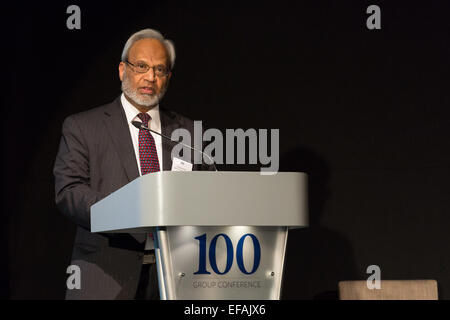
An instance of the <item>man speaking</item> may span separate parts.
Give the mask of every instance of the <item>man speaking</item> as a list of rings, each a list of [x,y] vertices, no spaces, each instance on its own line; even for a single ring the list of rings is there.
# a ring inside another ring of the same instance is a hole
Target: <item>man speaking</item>
[[[165,38],[156,30],[146,29],[133,34],[125,44],[119,66],[119,76],[122,83],[122,94],[112,102],[93,109],[70,116],[63,123],[62,136],[54,167],[56,203],[60,211],[78,225],[72,256],[71,264],[79,267],[81,274],[81,289],[67,289],[66,299],[158,299],[159,295],[151,238],[143,234],[114,234],[90,232],[90,206],[140,176],[162,170],[172,170],[171,150],[173,145],[170,140],[135,125],[137,121],[154,131],[170,137],[173,130],[182,128],[188,130],[193,138],[194,126],[192,121],[176,113],[160,107],[160,102],[168,87],[175,61],[175,51],[173,43]],[[192,170],[212,170],[210,166],[202,164],[194,164]]]

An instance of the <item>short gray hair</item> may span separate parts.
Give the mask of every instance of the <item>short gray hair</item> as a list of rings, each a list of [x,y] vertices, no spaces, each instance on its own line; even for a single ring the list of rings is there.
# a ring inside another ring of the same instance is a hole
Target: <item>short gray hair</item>
[[[162,42],[167,52],[169,60],[170,65],[170,69],[173,69],[175,62],[175,49],[173,41],[164,38],[160,32],[156,30],[152,29],[144,29],[137,32],[132,35],[126,42],[122,52],[121,61],[124,62],[128,59],[128,54],[130,49],[135,42],[142,39],[156,39]]]

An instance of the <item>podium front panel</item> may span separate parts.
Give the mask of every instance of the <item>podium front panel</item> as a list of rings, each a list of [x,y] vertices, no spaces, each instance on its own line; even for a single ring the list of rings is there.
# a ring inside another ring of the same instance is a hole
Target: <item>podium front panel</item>
[[[247,300],[252,299],[272,300],[280,298],[284,258],[287,236],[287,227],[261,227],[241,226],[199,227],[181,226],[166,228],[164,237],[158,237],[159,247],[165,251],[164,260],[160,267],[160,279],[165,291],[161,298],[172,299],[216,299],[220,300],[239,299]]]

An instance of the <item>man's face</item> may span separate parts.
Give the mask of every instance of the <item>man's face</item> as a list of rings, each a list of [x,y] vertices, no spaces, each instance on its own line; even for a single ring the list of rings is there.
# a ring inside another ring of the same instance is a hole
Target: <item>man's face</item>
[[[128,99],[137,107],[148,109],[156,105],[163,97],[168,85],[172,73],[162,76],[156,76],[155,69],[151,68],[146,73],[138,73],[138,68],[132,66],[124,62],[120,62],[119,67],[119,75],[122,82],[122,90]],[[169,69],[169,59],[164,45],[158,39],[142,39],[135,42],[130,49],[128,53],[128,61],[135,66],[140,66],[145,65],[152,67],[162,65]]]

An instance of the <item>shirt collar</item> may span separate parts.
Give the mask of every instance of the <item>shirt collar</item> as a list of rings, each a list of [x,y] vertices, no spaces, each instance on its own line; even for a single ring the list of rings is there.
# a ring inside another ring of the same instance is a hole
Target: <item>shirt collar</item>
[[[137,116],[140,112],[138,109],[129,102],[123,93],[122,92],[121,98],[121,102],[124,109],[126,115],[127,121],[130,124]],[[160,124],[159,104],[158,104],[147,112],[150,116],[152,120],[149,122],[152,124]]]

